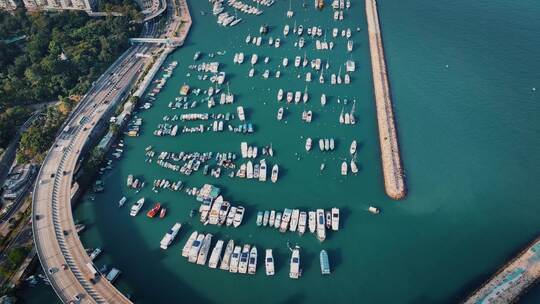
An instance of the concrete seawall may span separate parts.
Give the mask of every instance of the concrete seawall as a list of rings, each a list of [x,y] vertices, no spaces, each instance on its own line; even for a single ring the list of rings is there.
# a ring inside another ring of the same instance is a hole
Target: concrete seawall
[[[376,0],[366,0],[366,13],[368,28],[372,66],[374,88],[379,134],[381,152],[382,166],[384,178],[385,188],[387,195],[393,199],[400,199],[404,198],[406,194],[406,190],[403,171],[400,157],[398,141],[388,80],[378,14]]]
[[[464,304],[489,303],[517,303],[521,295],[522,295],[540,279],[540,237],[538,237],[516,256],[501,268],[487,281],[479,288],[475,291],[465,300]]]

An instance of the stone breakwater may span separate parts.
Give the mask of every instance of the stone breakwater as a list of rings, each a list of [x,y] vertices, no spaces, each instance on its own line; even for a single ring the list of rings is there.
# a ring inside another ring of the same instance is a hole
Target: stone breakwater
[[[384,177],[385,188],[387,195],[393,199],[400,199],[404,198],[406,194],[406,190],[398,143],[397,134],[394,118],[391,96],[389,87],[383,46],[378,15],[376,0],[366,0],[366,10],[372,67],[375,98],[376,104],[383,173]]]

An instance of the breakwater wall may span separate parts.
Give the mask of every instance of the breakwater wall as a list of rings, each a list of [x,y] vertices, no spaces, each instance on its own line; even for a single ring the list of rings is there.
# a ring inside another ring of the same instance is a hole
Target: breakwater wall
[[[405,197],[406,193],[406,189],[397,136],[397,132],[394,118],[391,95],[389,87],[381,33],[376,0],[366,0],[366,11],[372,67],[373,79],[379,134],[382,164],[386,194],[393,199],[401,199]]]

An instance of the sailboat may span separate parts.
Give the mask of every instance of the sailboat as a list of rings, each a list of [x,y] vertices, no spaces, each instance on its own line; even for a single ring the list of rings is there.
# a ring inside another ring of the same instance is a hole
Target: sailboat
[[[292,18],[294,14],[294,12],[292,10],[292,1],[290,0],[290,4],[289,9],[286,13],[286,15],[288,18]]]
[[[307,66],[309,62],[307,58],[306,52],[305,51],[304,58],[302,64],[303,67],[306,67]]]
[[[324,84],[324,74],[323,76],[324,69],[321,69],[321,74],[320,72],[319,80],[320,84]]]
[[[354,174],[358,173],[358,168],[356,164],[356,153],[351,160],[350,162],[351,172]]]
[[[340,124],[343,124],[345,120],[344,119],[344,110],[342,107],[342,110],[340,114],[339,119]]]
[[[347,162],[345,161],[343,161],[341,167],[341,175],[342,175],[346,176],[347,174],[348,169]]]
[[[306,85],[303,96],[303,101],[305,104],[308,100],[309,98],[308,92],[307,85]]]
[[[341,84],[342,83],[341,72],[341,66],[340,66],[337,78],[337,84]]]

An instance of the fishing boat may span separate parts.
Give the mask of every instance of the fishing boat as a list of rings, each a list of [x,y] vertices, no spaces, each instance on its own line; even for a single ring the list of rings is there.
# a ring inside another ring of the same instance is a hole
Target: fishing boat
[[[265,266],[266,274],[267,276],[271,276],[275,274],[274,263],[274,261],[272,249],[266,249],[265,262]]]
[[[246,178],[248,179],[252,179],[253,177],[253,163],[250,161],[248,161],[246,167]]]
[[[350,154],[353,155],[354,155],[357,149],[357,144],[356,140],[353,140],[350,146]]]
[[[271,210],[270,212],[269,219],[269,224],[268,222],[269,227],[273,227],[275,222],[276,213],[275,210]]]
[[[173,227],[165,234],[160,243],[160,248],[166,250],[175,238],[179,231],[181,227],[181,224],[179,223],[175,223]]]
[[[368,211],[374,214],[378,214],[380,213],[380,209],[376,207],[372,206],[371,205],[368,209]]]
[[[278,109],[277,116],[277,120],[280,121],[281,121],[283,117],[284,109],[285,108],[281,107]]]
[[[202,233],[198,235],[196,240],[194,241],[193,242],[190,249],[188,257],[188,261],[192,263],[196,263],[197,262],[198,254],[199,252],[205,237],[206,236]]]
[[[265,227],[268,225],[269,217],[269,211],[267,210],[265,211],[264,212],[262,225]]]
[[[284,233],[285,232],[287,231],[289,223],[291,219],[292,211],[291,209],[285,208],[283,214],[281,218],[280,228],[280,232]]]
[[[337,231],[339,230],[340,212],[338,208],[332,208],[331,211],[331,226],[332,230]]]
[[[276,183],[278,179],[279,169],[277,164],[274,164],[273,169],[272,167],[271,181],[274,183]]]
[[[307,214],[305,211],[301,211],[299,216],[298,225],[298,232],[301,236],[302,235],[305,233],[307,221]]]
[[[230,261],[232,253],[234,249],[234,239],[233,241],[232,239],[228,241],[220,266],[220,269],[228,271],[229,269]]]
[[[299,218],[300,210],[298,209],[293,209],[291,216],[289,231],[294,232],[297,230]]]
[[[341,165],[341,175],[346,176],[348,172],[347,173],[348,169],[347,162],[345,161],[343,161]]]
[[[297,279],[301,276],[300,261],[300,252],[298,247],[294,248],[292,251],[290,262],[290,270],[289,277],[293,279]]]
[[[286,99],[288,103],[292,102],[294,95],[294,93],[292,92],[287,92]]]
[[[231,207],[228,213],[226,221],[226,226],[231,226],[233,224],[234,218],[236,214],[237,208],[233,206],[234,207]]]
[[[354,174],[358,173],[358,170],[359,172],[355,159],[356,161],[356,153],[352,159],[351,158],[350,164],[351,172]]]
[[[320,255],[320,260],[321,274],[325,275],[330,274],[330,267],[328,255],[326,251],[327,250],[321,250]]]
[[[306,140],[305,147],[306,151],[310,152],[309,151],[311,150],[312,146],[312,140],[309,136]]]
[[[257,226],[261,226],[263,221],[263,213],[262,211],[258,211],[256,219],[256,224]]]
[[[224,241],[222,240],[218,240],[216,243],[216,244],[211,253],[208,265],[210,269],[211,268],[217,268],[220,258],[223,247]]]
[[[323,241],[325,240],[326,236],[325,213],[324,215],[324,209],[318,209],[316,210],[317,222],[317,239],[322,242]]]
[[[140,198],[134,205],[133,204],[130,211],[130,215],[132,216],[136,216],[143,206],[145,201],[145,199],[144,198]]]
[[[197,264],[202,265],[206,264],[207,259],[211,244],[212,236],[212,234],[208,233],[204,238],[201,248],[198,254],[197,260]]]
[[[252,247],[248,244],[246,244],[243,246],[242,253],[241,251],[238,267],[238,272],[241,273],[245,274],[247,271],[248,262],[250,253],[250,248]]]
[[[277,98],[278,101],[281,101],[283,98],[283,93],[284,93],[283,89],[280,88],[278,91]]]
[[[238,106],[237,108],[237,112],[239,120],[241,121],[245,121],[245,119],[244,110],[242,106]]]
[[[311,233],[315,233],[316,231],[317,225],[316,212],[312,211],[309,211],[308,214],[308,226]]]
[[[250,61],[252,65],[255,65],[257,63],[258,59],[258,55],[255,53],[254,53],[251,58],[251,61]]]
[[[264,159],[260,161],[259,174],[259,181],[263,182],[266,181],[267,172],[267,168],[265,160]]]
[[[233,226],[236,227],[240,226],[240,225],[242,222],[245,210],[244,207],[240,206],[238,206],[236,212],[235,216],[234,217]]]
[[[249,257],[248,266],[248,274],[254,274],[256,273],[257,261],[257,255],[258,257],[257,250],[257,249],[254,245],[251,249]]]
[[[235,247],[232,254],[230,259],[229,272],[233,273],[237,273],[238,271],[238,266],[241,252],[242,248],[239,246],[235,246]]]
[[[184,246],[182,250],[182,256],[184,257],[188,257],[193,244],[196,240],[198,236],[198,232],[196,231],[194,231],[190,236]]]

